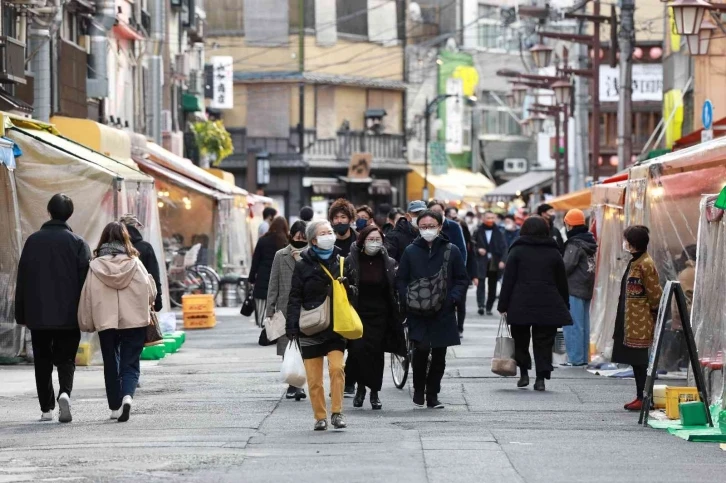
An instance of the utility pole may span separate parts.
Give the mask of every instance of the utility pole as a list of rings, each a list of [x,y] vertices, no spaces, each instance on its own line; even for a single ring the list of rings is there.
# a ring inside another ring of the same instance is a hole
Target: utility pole
[[[304,134],[305,128],[305,94],[304,67],[305,49],[305,24],[304,20],[305,12],[305,0],[298,0],[299,32],[298,31],[299,50],[298,55],[300,79],[299,88],[299,117],[298,132],[299,152],[301,156],[304,152],[305,144]]]
[[[592,133],[592,137],[591,160],[593,183],[597,183],[599,179],[600,127],[600,111],[599,88],[600,53],[601,49],[600,34],[601,36],[600,0],[595,0],[593,5],[594,11],[594,32],[592,46],[593,53],[592,72],[592,94],[593,103],[591,129]]]
[[[621,18],[619,36],[620,65],[619,82],[618,123],[618,168],[621,172],[630,164],[632,157],[632,59],[634,35],[634,0],[620,0]]]

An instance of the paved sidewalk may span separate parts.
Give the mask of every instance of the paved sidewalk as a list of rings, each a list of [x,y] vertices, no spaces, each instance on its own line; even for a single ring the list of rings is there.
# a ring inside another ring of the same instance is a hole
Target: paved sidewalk
[[[253,323],[230,310],[223,314],[214,330],[189,332],[184,349],[160,362],[143,363],[142,380],[130,422],[124,424],[108,421],[101,367],[79,368],[73,396],[73,424],[40,423],[32,366],[0,366],[0,483],[12,481],[277,482],[543,482],[636,482],[723,481],[726,464],[718,445],[688,443],[663,433],[636,426],[637,415],[624,412],[621,405],[634,397],[633,380],[614,380],[591,375],[581,369],[556,369],[546,393],[515,389],[516,380],[496,377],[488,370],[498,321],[469,313],[463,345],[450,350],[441,399],[448,407],[443,410],[413,410],[409,390],[394,389],[388,369],[384,377],[383,411],[371,411],[368,401],[362,410],[353,410],[351,400],[345,400],[349,429],[314,434],[312,412],[308,401],[298,403],[281,398],[285,387],[279,381],[279,360],[273,347],[257,347],[258,332]]]

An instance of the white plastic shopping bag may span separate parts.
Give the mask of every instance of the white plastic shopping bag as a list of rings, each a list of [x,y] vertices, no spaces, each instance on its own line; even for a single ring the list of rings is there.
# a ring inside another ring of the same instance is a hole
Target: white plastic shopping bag
[[[294,387],[303,387],[306,382],[306,372],[298,341],[292,339],[288,344],[284,354],[284,358],[281,369],[281,377],[282,381]]]

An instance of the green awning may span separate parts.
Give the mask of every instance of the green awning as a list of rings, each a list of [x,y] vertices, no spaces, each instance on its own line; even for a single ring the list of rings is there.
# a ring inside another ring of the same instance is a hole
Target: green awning
[[[204,111],[203,103],[200,96],[195,95],[187,93],[183,93],[182,96],[182,107],[185,112],[193,112]]]

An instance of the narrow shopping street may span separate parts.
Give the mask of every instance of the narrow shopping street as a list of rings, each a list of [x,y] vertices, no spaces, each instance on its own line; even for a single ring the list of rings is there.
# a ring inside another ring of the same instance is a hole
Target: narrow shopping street
[[[350,399],[345,401],[349,428],[343,431],[312,432],[313,420],[309,403],[282,400],[283,388],[278,375],[280,362],[273,347],[257,346],[258,331],[251,321],[222,308],[216,329],[189,333],[183,350],[157,363],[143,362],[141,385],[131,419],[126,425],[108,421],[101,367],[78,368],[73,400],[73,423],[67,424],[35,422],[39,416],[31,365],[0,367],[0,481],[60,481],[333,482],[546,482],[721,481],[726,467],[719,445],[688,443],[663,432],[637,427],[636,415],[624,412],[621,405],[633,397],[633,380],[614,380],[591,375],[581,369],[557,369],[545,393],[515,389],[515,379],[496,378],[488,368],[499,320],[475,316],[473,291],[469,292],[470,311],[463,345],[450,350],[441,399],[447,405],[445,410],[413,410],[408,390],[394,389],[388,368],[384,378],[383,411],[354,410]]]

